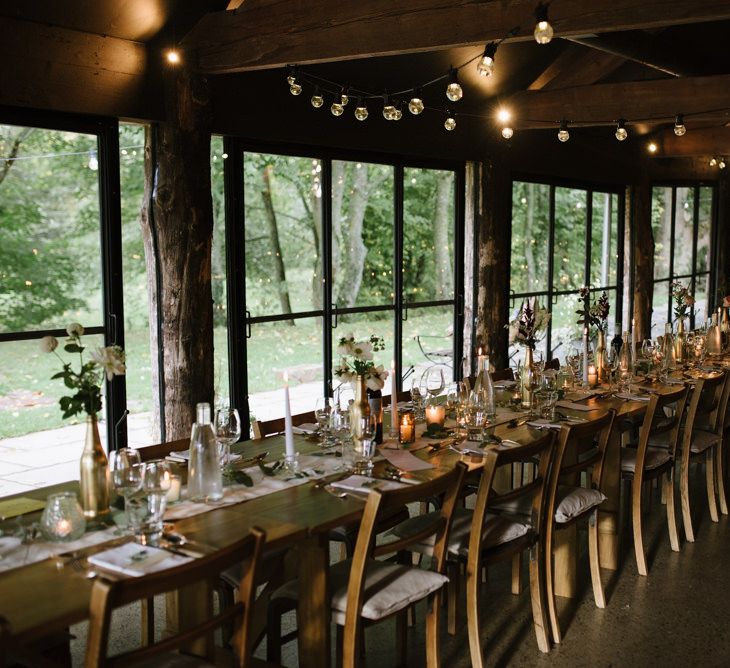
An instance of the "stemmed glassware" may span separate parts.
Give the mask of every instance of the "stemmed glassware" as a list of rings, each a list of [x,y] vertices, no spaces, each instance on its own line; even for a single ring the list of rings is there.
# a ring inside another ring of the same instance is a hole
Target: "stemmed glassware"
[[[225,466],[230,462],[230,447],[239,441],[242,431],[240,415],[237,409],[231,407],[217,410],[215,416],[215,428],[216,440],[219,446],[219,454],[222,467]]]
[[[135,518],[131,508],[130,498],[142,489],[143,473],[139,451],[129,448],[123,448],[109,453],[112,482],[117,493],[124,498],[124,504],[128,527],[135,529]]]
[[[349,411],[347,407],[335,406],[330,415],[330,429],[332,434],[335,439],[335,447],[339,446],[340,450],[339,454],[343,457],[343,462],[339,468],[343,468],[347,447],[347,443],[351,434],[351,429]]]
[[[358,418],[357,429],[362,447],[361,451],[356,450],[354,456],[355,472],[361,475],[369,475],[372,471],[373,466],[372,461],[374,454],[375,446],[374,442],[377,426],[377,419],[375,415],[371,414]]]
[[[143,473],[142,492],[146,498],[146,512],[142,528],[142,542],[155,544],[161,536],[163,528],[163,517],[166,507],[166,497],[171,485],[171,473],[169,464],[163,460],[154,460],[144,464]]]
[[[314,414],[317,421],[320,438],[320,446],[325,447],[329,447],[329,427],[330,415],[333,409],[333,399],[330,397],[318,397],[315,404]]]
[[[421,393],[424,394],[428,393],[433,397],[440,395],[443,391],[445,386],[445,382],[443,370],[441,367],[435,366],[426,370],[421,379]]]
[[[413,376],[411,383],[411,389],[410,391],[413,408],[416,420],[421,420],[425,419],[425,392],[422,394],[420,380]]]

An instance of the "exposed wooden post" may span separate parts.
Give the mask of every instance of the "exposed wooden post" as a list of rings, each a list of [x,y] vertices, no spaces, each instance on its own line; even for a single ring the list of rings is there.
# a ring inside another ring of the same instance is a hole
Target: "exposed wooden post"
[[[647,181],[642,181],[634,187],[632,201],[633,247],[632,251],[634,274],[634,296],[633,317],[635,321],[635,335],[640,340],[651,336],[651,327],[653,292],[654,264],[654,250],[655,246],[651,224],[651,211],[652,191],[651,184]]]
[[[182,439],[189,434],[196,402],[212,402],[214,382],[213,345],[213,309],[211,283],[211,253],[213,226],[210,171],[209,97],[207,83],[201,76],[182,68],[176,71],[168,71],[165,86],[166,121],[149,127],[145,139],[145,199],[141,217],[149,286],[153,384],[162,404],[163,440]]]
[[[457,364],[462,364],[461,371],[466,375],[470,375],[474,368],[474,344],[475,330],[474,295],[477,287],[474,283],[474,264],[475,260],[474,235],[474,229],[476,214],[475,204],[476,200],[475,192],[478,188],[477,174],[479,173],[479,163],[468,161],[465,166],[465,199],[464,222],[464,321],[463,351],[461,360],[455,360],[455,370]]]
[[[715,264],[716,278],[714,295],[708,295],[709,307],[708,313],[712,313],[712,308],[719,304],[723,296],[730,295],[730,176],[726,176],[719,181],[717,194],[718,198],[717,209],[717,256]]]
[[[511,178],[507,170],[490,160],[478,163],[475,172],[475,184],[478,189],[475,220],[478,241],[477,248],[478,274],[476,331],[474,347],[483,346],[489,351],[491,363],[498,369],[508,367],[508,333],[505,327],[509,313],[509,287],[511,244]]]

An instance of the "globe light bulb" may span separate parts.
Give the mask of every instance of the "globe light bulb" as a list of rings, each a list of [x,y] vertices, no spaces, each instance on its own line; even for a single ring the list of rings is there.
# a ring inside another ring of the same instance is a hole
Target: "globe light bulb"
[[[682,115],[678,114],[675,119],[674,132],[675,136],[681,136],[685,135],[686,131],[686,127],[684,124]]]
[[[344,88],[341,90],[340,99],[340,103],[343,107],[347,105],[349,101],[348,89]]]
[[[536,24],[533,34],[535,39],[538,44],[543,45],[549,44],[554,35],[554,31],[548,20],[548,12],[547,5],[541,2],[540,2],[535,10]]]
[[[718,163],[718,167],[722,170],[724,170],[726,167],[726,162],[721,158]]]
[[[624,141],[628,138],[628,133],[625,127],[625,119],[619,119],[617,123],[617,128],[615,134],[617,141]]]
[[[458,75],[456,69],[452,68],[449,73],[449,83],[446,89],[446,97],[453,102],[459,101],[463,96],[463,92],[462,88],[458,82]]]
[[[302,90],[302,86],[295,82],[290,86],[290,92],[293,96],[297,96],[301,94]]]
[[[422,99],[420,90],[415,90],[414,95],[411,99],[408,105],[408,108],[411,114],[416,115],[421,114],[424,110],[424,104]]]
[[[383,115],[386,120],[393,120],[393,115],[395,111],[395,107],[394,106],[390,104],[386,104],[383,109]]]
[[[320,108],[324,105],[324,100],[322,96],[318,87],[317,87],[314,92],[311,98],[311,103],[314,108]]]
[[[497,118],[500,123],[508,123],[511,119],[511,113],[505,108],[500,108],[497,114]]]
[[[650,142],[647,148],[649,152],[653,154],[657,152],[658,148],[657,144],[653,142]]]
[[[338,117],[342,115],[344,111],[344,107],[339,103],[337,102],[333,102],[330,108],[332,115]]]
[[[511,139],[514,133],[514,129],[508,126],[506,126],[504,127],[503,127],[501,132],[502,136],[505,139]]]
[[[362,104],[362,100],[358,100],[358,103],[354,113],[355,116],[358,121],[363,121],[367,119],[368,115],[368,111],[366,106]]]
[[[717,165],[717,159],[713,157],[713,158],[710,159],[709,164],[712,168],[713,167]]]
[[[454,114],[449,113],[444,123],[444,128],[448,131],[453,131],[456,127],[456,121],[453,115]]]
[[[179,51],[175,49],[168,49],[165,54],[166,59],[169,64],[176,65],[181,62],[181,56]]]
[[[480,76],[487,77],[492,76],[494,69],[494,58],[497,46],[496,43],[492,42],[486,46],[483,54],[477,64],[477,71]]]
[[[394,108],[394,109],[391,115],[391,120],[398,121],[402,119],[402,111],[401,106],[399,103],[398,106]]]
[[[568,126],[567,121],[561,121],[560,128],[557,135],[560,142],[566,142],[570,139],[570,134],[568,130]]]
[[[290,70],[290,71],[287,77],[287,82],[291,87],[296,81],[296,76],[293,70]]]

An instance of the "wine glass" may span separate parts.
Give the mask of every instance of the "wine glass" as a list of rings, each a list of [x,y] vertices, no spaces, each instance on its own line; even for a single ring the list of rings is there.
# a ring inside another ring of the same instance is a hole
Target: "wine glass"
[[[421,383],[421,389],[423,394],[427,393],[434,397],[439,395],[443,392],[445,385],[445,381],[442,367],[437,366],[428,368],[422,376]]]
[[[349,411],[347,407],[336,406],[332,411],[330,415],[330,429],[335,439],[335,447],[339,446],[339,452],[334,453],[337,457],[338,453],[344,460],[346,444],[351,432],[350,417]],[[344,462],[338,468],[344,467]]]
[[[123,448],[112,452],[109,456],[112,482],[117,493],[124,498],[125,513],[128,527],[134,528],[134,518],[130,506],[130,498],[140,490],[142,486],[143,473],[139,451],[128,448]]]
[[[329,421],[333,406],[333,398],[324,396],[326,397],[318,397],[315,403],[314,415],[317,421],[319,433],[320,433],[320,446],[327,447],[329,438]]]
[[[166,507],[166,497],[171,485],[171,473],[169,463],[163,460],[154,460],[144,464],[143,469],[142,492],[146,498],[146,515],[142,527],[143,542],[153,544],[158,541],[162,534],[163,526],[163,517]]]
[[[356,431],[359,442],[359,447],[355,446],[355,473],[362,475],[370,475],[373,467],[372,460],[374,455],[375,445],[375,436],[377,428],[377,417],[372,414],[359,416],[356,426]]]
[[[242,428],[240,416],[237,409],[229,407],[217,410],[215,416],[215,425],[216,439],[219,445],[219,453],[221,466],[226,466],[230,461],[230,446],[240,440]]]

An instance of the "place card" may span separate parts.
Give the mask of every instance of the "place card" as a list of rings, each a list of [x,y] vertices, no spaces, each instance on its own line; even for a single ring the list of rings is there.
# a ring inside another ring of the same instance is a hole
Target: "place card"
[[[419,458],[405,450],[381,449],[381,453],[390,464],[404,471],[414,471],[425,470],[435,468],[434,465]]]
[[[88,562],[96,567],[134,577],[140,577],[147,574],[173,568],[192,561],[192,557],[185,556],[154,547],[140,545],[134,542],[129,542],[114,548],[88,556]]]
[[[360,475],[352,475],[347,478],[330,483],[329,487],[336,488],[361,494],[368,494],[371,490],[376,489],[382,491],[389,491],[404,488],[406,484],[398,481],[377,479]]]
[[[19,497],[0,501],[0,518],[4,518],[8,519],[43,509],[45,505],[45,501],[35,499],[27,497]]]

